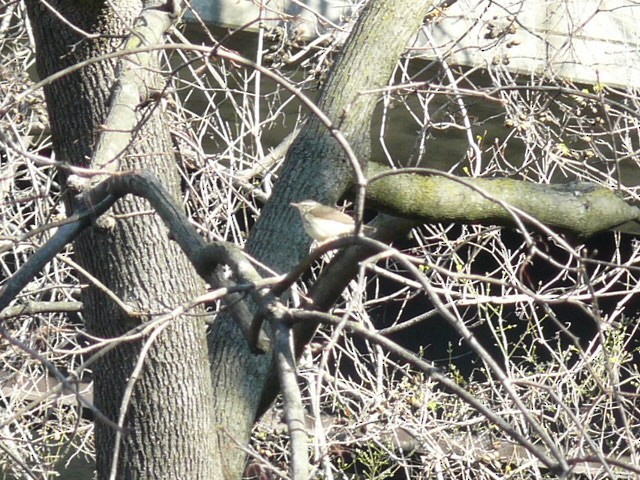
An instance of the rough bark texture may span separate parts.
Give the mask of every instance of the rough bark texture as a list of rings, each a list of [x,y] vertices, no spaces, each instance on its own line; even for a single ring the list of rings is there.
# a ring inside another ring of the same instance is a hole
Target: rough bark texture
[[[155,341],[146,356],[140,376],[135,384],[124,424],[125,428],[116,478],[214,478],[211,403],[213,395],[208,367],[205,329],[201,320],[187,316],[174,319]],[[127,197],[114,206],[115,227],[108,229],[93,228],[75,243],[78,260],[87,270],[143,316],[130,317],[90,283],[83,296],[85,322],[91,334],[109,338],[119,336],[142,321],[163,313],[202,292],[204,286],[177,247],[169,241],[166,230],[144,200]],[[117,7],[117,13],[101,2],[50,2],[67,21],[63,21],[36,0],[27,2],[36,42],[38,71],[43,78],[64,68],[119,48],[129,31],[130,24],[143,6],[139,2],[108,2]],[[87,165],[108,109],[116,59],[91,64],[48,85],[45,90],[57,158],[75,165]],[[135,133],[132,147],[122,162],[124,168],[143,167],[154,171],[177,198],[179,190],[179,178],[171,149],[169,133],[157,104],[139,110],[141,124]],[[94,369],[94,396],[97,407],[113,420],[117,420],[125,388],[144,342],[136,341],[123,344],[101,359]],[[99,478],[107,478],[114,451],[115,431],[99,422],[96,426],[97,467]],[[71,28],[69,23],[99,37],[89,38]]]
[[[379,96],[360,92],[386,86],[399,57],[417,32],[432,2],[416,2],[412,0],[377,0],[368,5],[330,75],[317,104],[347,137],[363,165],[369,157],[371,116]],[[251,232],[247,247],[249,253],[279,272],[286,272],[308,253],[309,237],[305,235],[298,217],[289,203],[306,198],[314,198],[326,204],[336,202],[353,181],[353,172],[337,142],[322,123],[311,117],[290,149],[271,200],[263,209],[259,221]],[[213,374],[216,393],[216,419],[219,424],[228,426],[226,432],[242,444],[246,443],[256,414],[260,415],[278,391],[270,357],[251,355],[244,340],[233,323],[227,320],[218,322],[214,327],[210,345],[212,364],[220,367]],[[236,449],[228,449],[224,469],[227,478],[236,478],[243,464],[244,454]],[[222,434],[219,438],[223,451],[230,441]]]
[[[380,0],[370,2],[357,23],[342,53],[331,70],[317,105],[345,135],[364,169],[369,158],[371,145],[370,131],[373,111],[381,95],[374,93],[361,93],[382,88],[387,85],[399,58],[417,32],[432,2],[421,2]],[[288,204],[306,198],[313,198],[324,204],[334,204],[354,181],[353,170],[341,148],[324,125],[312,115],[291,147],[272,196],[274,201],[269,202],[261,212],[261,217],[251,233],[247,247],[249,252],[280,272],[288,271],[308,252],[309,238],[304,233],[296,211]],[[285,237],[290,248],[276,248]]]

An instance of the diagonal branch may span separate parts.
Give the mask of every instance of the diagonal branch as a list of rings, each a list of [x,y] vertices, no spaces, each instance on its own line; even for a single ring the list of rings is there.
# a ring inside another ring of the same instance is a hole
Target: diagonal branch
[[[257,285],[262,279],[242,251],[233,244],[226,242],[218,242],[213,245],[208,245],[197,232],[181,208],[155,176],[149,171],[120,174],[114,174],[77,198],[78,212],[65,221],[48,242],[39,249],[12,277],[0,291],[0,312],[4,309],[45,265],[69,243],[73,241],[83,230],[91,226],[98,217],[103,214],[120,198],[128,194],[132,194],[147,199],[155,209],[169,230],[172,239],[176,241],[199,274],[214,288],[226,288],[232,291],[225,297],[225,301],[248,340],[253,339],[253,343],[260,351],[265,352],[269,350],[270,341],[264,332],[258,332],[257,337],[250,337],[249,333],[253,315],[244,301],[244,294],[233,292],[236,283],[225,277],[219,266],[224,265],[230,266],[236,275],[237,283]],[[272,309],[276,306],[276,298],[269,293],[262,293],[262,289],[254,288],[249,293],[262,313],[270,318]]]

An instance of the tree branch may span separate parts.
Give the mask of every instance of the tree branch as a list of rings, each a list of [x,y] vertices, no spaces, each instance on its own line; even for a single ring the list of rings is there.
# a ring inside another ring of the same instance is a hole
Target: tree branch
[[[69,218],[67,223],[61,225],[52,237],[30,257],[28,261],[22,266],[0,290],[0,312],[4,309],[34,277],[49,262],[68,244],[72,242],[77,236],[97,218],[109,209],[117,199],[114,195],[105,194],[98,202],[88,203],[89,206],[84,208]]]
[[[514,215],[521,211],[543,224],[587,237],[640,218],[640,208],[628,204],[612,190],[587,182],[572,182],[564,184],[539,184],[511,179],[464,178],[429,169],[410,169],[392,170],[379,164],[369,163],[370,184],[367,190],[367,200],[369,206],[395,215],[420,221],[424,223],[475,223],[514,226],[515,222]]]
[[[296,359],[292,344],[291,327],[286,320],[275,321],[275,334],[276,338],[275,349],[276,364],[284,403],[284,414],[290,437],[291,467],[291,478],[296,479],[309,479],[309,466],[306,425],[304,420],[305,414],[296,375]]]
[[[82,302],[62,301],[57,302],[28,302],[23,304],[19,304],[5,309],[0,312],[0,322],[11,318],[21,316],[31,316],[46,313],[69,313],[82,311]]]
[[[369,330],[365,327],[353,321],[347,321],[329,314],[315,311],[296,311],[291,314],[302,323],[307,322],[315,323],[322,322],[336,326],[341,325],[348,331],[373,343],[381,346],[413,367],[423,372],[436,381],[453,392],[461,399],[487,418],[491,422],[511,437],[520,445],[530,452],[548,468],[559,473],[567,468],[561,464],[563,459],[558,459],[559,463],[554,462],[544,451],[519,432],[516,428],[496,414],[467,391],[463,389],[454,381],[450,379],[437,368],[418,357],[412,352],[402,347],[390,340]]]
[[[91,163],[91,167],[103,170],[107,173],[119,171],[119,159],[125,152],[129,146],[138,121],[135,107],[151,98],[153,92],[149,91],[146,78],[146,70],[151,64],[151,57],[158,54],[156,50],[145,50],[127,54],[127,51],[145,46],[159,46],[163,44],[162,36],[175,20],[172,15],[165,11],[153,8],[144,9],[140,17],[136,19],[135,25],[123,47],[123,56],[119,60],[116,70],[116,80],[109,105],[110,110],[97,143]]]

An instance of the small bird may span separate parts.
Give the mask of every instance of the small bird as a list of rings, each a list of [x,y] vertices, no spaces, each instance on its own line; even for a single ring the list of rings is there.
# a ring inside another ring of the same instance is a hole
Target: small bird
[[[352,217],[334,208],[324,205],[312,200],[305,200],[298,203],[290,203],[293,207],[297,208],[301,216],[304,228],[308,235],[314,239],[321,242],[333,238],[353,234],[355,227],[355,223]],[[375,228],[368,226],[363,226],[363,233],[371,233],[375,231]]]

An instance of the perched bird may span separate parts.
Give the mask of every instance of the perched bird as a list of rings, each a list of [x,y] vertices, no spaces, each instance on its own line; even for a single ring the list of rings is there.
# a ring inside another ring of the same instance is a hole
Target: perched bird
[[[353,234],[355,227],[355,223],[352,217],[334,208],[324,205],[312,200],[305,200],[298,203],[290,203],[293,207],[297,208],[301,216],[304,228],[308,235],[314,239],[321,242],[336,237]],[[368,226],[363,226],[363,233],[371,233],[375,231],[375,228]]]

